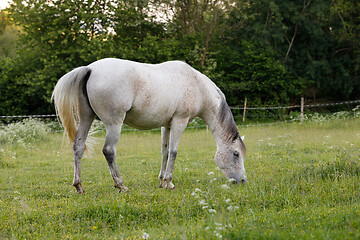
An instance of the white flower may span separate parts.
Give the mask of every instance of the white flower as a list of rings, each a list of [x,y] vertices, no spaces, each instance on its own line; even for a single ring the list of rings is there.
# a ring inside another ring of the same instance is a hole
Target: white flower
[[[230,200],[229,198],[225,200],[226,203],[230,203],[231,202],[231,198]]]
[[[208,204],[204,201],[206,200],[202,200],[198,203],[201,205],[206,205]]]
[[[202,191],[198,188],[195,188],[195,192],[200,192]]]
[[[144,232],[142,236],[143,239],[148,239],[149,238],[149,234],[145,232]]]
[[[216,232],[215,236],[221,239],[222,239],[223,236],[221,234],[217,233]]]
[[[208,173],[209,176],[214,174],[215,173],[211,171],[211,172]]]
[[[230,187],[228,185],[224,184],[220,186],[225,189],[230,189]]]
[[[217,180],[217,178],[212,178],[214,179],[210,180],[210,183],[212,183],[212,182]]]
[[[209,213],[216,213],[216,210],[214,209],[208,209]]]

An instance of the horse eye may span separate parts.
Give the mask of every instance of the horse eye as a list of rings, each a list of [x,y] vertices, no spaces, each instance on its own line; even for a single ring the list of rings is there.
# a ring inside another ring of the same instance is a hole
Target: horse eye
[[[236,150],[233,154],[234,156],[239,157],[239,152],[237,151]]]

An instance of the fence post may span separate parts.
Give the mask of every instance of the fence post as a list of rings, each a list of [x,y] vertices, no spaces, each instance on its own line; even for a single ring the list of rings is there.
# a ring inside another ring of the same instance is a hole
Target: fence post
[[[247,97],[245,97],[244,107],[243,114],[243,124],[245,121],[246,109],[247,101]]]
[[[301,124],[303,124],[304,118],[304,99],[305,98],[301,97]]]

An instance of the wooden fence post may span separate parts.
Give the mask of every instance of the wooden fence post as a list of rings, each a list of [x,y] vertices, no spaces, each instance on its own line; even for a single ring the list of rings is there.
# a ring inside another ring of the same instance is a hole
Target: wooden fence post
[[[305,98],[301,97],[301,124],[303,124],[304,118],[304,99]]]
[[[243,114],[243,124],[245,121],[246,109],[247,101],[247,97],[245,97],[244,107]]]

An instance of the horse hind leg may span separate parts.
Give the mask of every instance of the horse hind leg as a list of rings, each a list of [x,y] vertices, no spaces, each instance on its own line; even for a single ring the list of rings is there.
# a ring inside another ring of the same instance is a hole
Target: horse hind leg
[[[80,121],[75,139],[73,144],[74,156],[74,174],[73,185],[78,193],[82,194],[85,192],[82,186],[81,181],[80,174],[81,176],[81,159],[85,150],[85,142],[90,128],[95,116],[94,112],[86,105],[81,105],[84,107],[80,108],[79,107],[80,115]]]
[[[117,143],[120,137],[122,122],[119,124],[120,123],[112,124],[105,124],[106,128],[106,132],[105,143],[103,149],[103,154],[104,154],[107,161],[109,167],[110,173],[112,176],[114,183],[114,187],[119,189],[121,191],[119,192],[124,191],[125,192],[129,191],[127,187],[123,184],[123,181],[120,175],[116,162],[116,149]]]
[[[161,169],[159,174],[160,184],[159,188],[162,188],[163,186],[163,177],[164,179],[167,164],[169,151],[169,137],[170,129],[165,127],[162,127],[161,130],[161,154],[162,160],[161,165]]]

